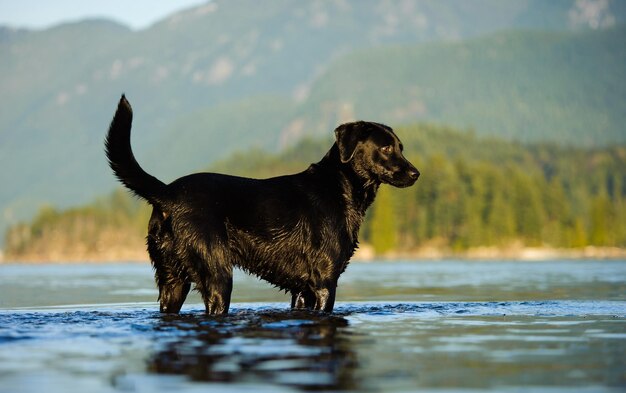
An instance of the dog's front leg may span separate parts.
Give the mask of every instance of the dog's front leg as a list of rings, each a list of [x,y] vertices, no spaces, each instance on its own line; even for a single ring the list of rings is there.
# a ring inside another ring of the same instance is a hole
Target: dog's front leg
[[[305,290],[303,291],[292,291],[291,308],[294,309],[313,309],[316,301],[316,298],[314,294],[311,290]]]
[[[317,311],[332,312],[334,307],[336,291],[336,283],[323,287],[315,290],[315,304],[313,309]]]
[[[302,309],[308,309],[317,311],[332,312],[334,306],[336,290],[336,285],[314,290],[308,290],[297,292],[292,292],[291,308],[299,310]]]
[[[232,275],[229,276],[221,277],[221,279],[206,280],[203,284],[200,290],[205,306],[206,313],[210,315],[227,314],[229,309],[233,283]]]

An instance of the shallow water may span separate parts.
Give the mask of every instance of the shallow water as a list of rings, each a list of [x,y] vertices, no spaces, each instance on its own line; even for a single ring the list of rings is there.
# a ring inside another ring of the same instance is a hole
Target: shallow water
[[[150,267],[145,265],[88,265],[22,266],[0,265],[0,392],[9,392],[246,391],[292,391],[313,390],[401,392],[418,390],[527,391],[624,391],[626,381],[626,261],[485,262],[450,261],[352,264],[340,280],[336,310],[332,315],[288,310],[288,297],[265,284],[238,272],[230,315],[222,317],[206,317],[198,295],[189,299],[180,316],[160,316]]]

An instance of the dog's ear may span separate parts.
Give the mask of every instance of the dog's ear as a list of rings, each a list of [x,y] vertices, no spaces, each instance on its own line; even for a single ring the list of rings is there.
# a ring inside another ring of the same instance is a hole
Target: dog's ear
[[[345,163],[349,162],[352,158],[356,149],[360,134],[360,125],[357,121],[352,123],[346,123],[341,125],[335,129],[336,142],[339,150],[341,162]]]

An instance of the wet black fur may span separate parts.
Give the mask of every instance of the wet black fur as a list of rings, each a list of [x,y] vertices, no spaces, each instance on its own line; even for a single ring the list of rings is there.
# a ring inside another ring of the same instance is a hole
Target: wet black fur
[[[260,180],[213,173],[201,173],[184,176],[167,185],[144,171],[134,158],[130,144],[132,109],[126,98],[122,96],[105,140],[106,154],[116,176],[124,185],[153,206],[147,237],[148,250],[154,268],[162,312],[178,313],[192,285],[201,293],[208,314],[228,313],[232,285],[233,266],[237,266],[292,294],[291,306],[331,312],[334,305],[337,280],[346,267],[358,244],[357,235],[366,210],[370,206],[381,182],[400,187],[411,186],[420,174],[402,155],[402,144],[390,127],[381,124],[363,121],[344,124],[335,129],[336,141],[322,160],[300,173]]]

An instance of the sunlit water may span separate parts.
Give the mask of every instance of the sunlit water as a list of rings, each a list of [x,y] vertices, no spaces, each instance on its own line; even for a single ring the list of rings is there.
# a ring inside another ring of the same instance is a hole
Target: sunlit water
[[[267,285],[238,272],[230,315],[222,317],[205,317],[199,296],[190,296],[180,316],[160,316],[149,265],[67,265],[33,266],[0,265],[0,392],[229,392],[233,391],[268,392],[313,390],[401,392],[431,390],[588,392],[603,391],[623,392],[626,385],[626,261],[482,262],[451,261],[443,262],[387,262],[351,264],[340,280],[337,305],[332,315],[288,310],[288,297]]]

